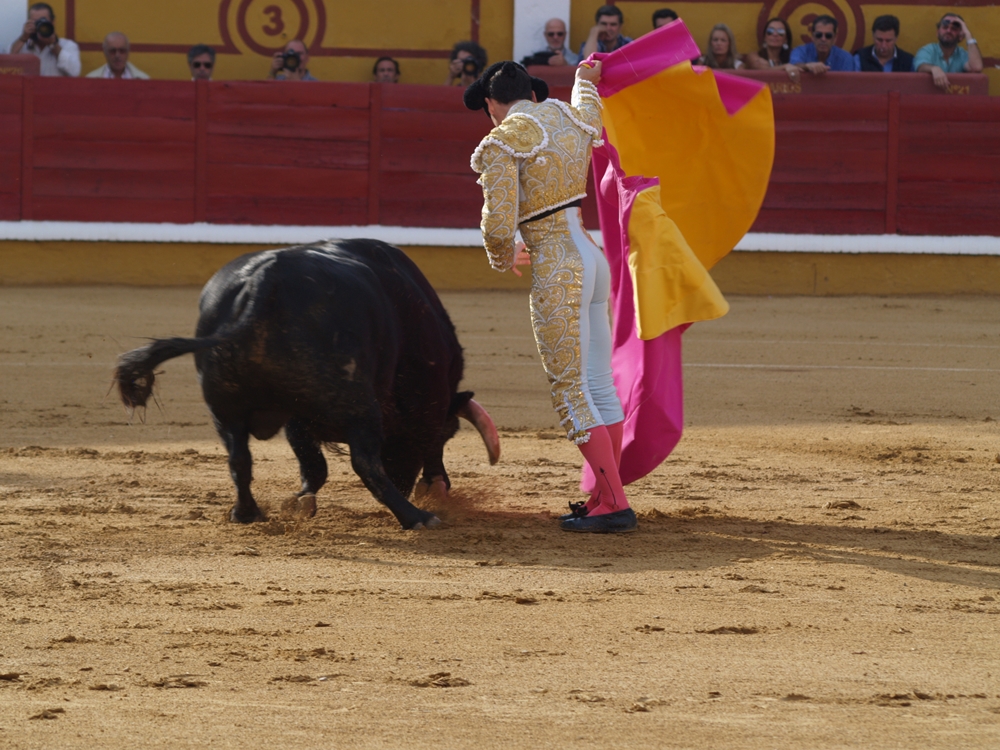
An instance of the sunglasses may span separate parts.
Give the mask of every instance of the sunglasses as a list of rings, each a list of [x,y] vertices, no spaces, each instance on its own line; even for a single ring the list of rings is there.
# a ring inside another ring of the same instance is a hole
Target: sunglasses
[[[949,28],[953,31],[961,31],[962,26],[959,22],[955,21],[950,22],[946,21],[941,24],[940,28],[943,29],[949,29]]]
[[[548,37],[561,37],[565,36],[565,32],[545,32],[545,36]]]
[[[196,69],[201,68],[210,69],[213,67],[213,63],[209,62],[204,62],[196,61],[191,63],[191,66]]]
[[[814,32],[814,38],[819,39],[825,39],[830,40],[834,39],[834,33],[828,32]]]
[[[785,36],[785,29],[768,28],[765,33],[769,35]]]

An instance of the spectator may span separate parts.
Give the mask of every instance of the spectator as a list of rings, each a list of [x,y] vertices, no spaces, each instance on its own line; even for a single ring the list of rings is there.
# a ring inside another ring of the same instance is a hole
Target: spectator
[[[463,41],[455,44],[452,50],[446,85],[460,85],[466,88],[477,80],[485,68],[488,60],[486,50],[476,43],[471,41]]]
[[[735,39],[732,30],[725,24],[721,23],[715,25],[710,33],[708,44],[708,52],[699,59],[699,64],[716,69],[739,69],[743,67],[743,63],[739,58],[736,49]]]
[[[310,73],[308,68],[309,54],[303,42],[299,40],[292,40],[287,43],[284,50],[274,53],[267,78],[282,81],[318,81]]]
[[[972,36],[962,16],[950,12],[943,16],[937,27],[938,43],[932,43],[920,48],[914,59],[914,70],[918,72],[929,72],[935,86],[947,90],[950,85],[946,73],[971,72],[978,73],[983,71],[983,61],[977,42]],[[966,41],[968,52],[958,45],[962,40]]]
[[[107,63],[87,75],[88,78],[123,79],[137,79],[148,80],[149,76],[129,62],[129,54],[130,48],[128,39],[122,32],[110,32],[103,41],[103,50]]]
[[[203,44],[198,44],[191,47],[187,54],[187,60],[191,74],[192,80],[211,80],[216,54],[215,50],[211,47]]]
[[[373,74],[375,82],[384,83],[398,83],[400,74],[400,69],[399,64],[393,57],[383,56],[376,61],[373,67]]]
[[[764,34],[759,50],[748,54],[745,59],[746,68],[757,70],[767,70],[777,68],[784,68],[792,80],[798,80],[800,73],[799,67],[790,64],[790,49],[791,29],[785,20],[776,17],[768,20],[765,26]]]
[[[819,15],[812,24],[813,42],[797,47],[791,52],[790,63],[815,75],[821,75],[828,71],[850,72],[854,71],[854,60],[852,55],[834,44],[838,26],[836,19],[828,15]]]
[[[613,5],[602,5],[595,13],[595,26],[591,29],[588,37],[581,47],[579,55],[581,59],[585,59],[595,52],[611,52],[632,41],[629,37],[624,36],[620,33],[624,22],[623,13],[619,8]]]
[[[854,55],[854,70],[861,72],[911,72],[913,68],[913,55],[899,49],[896,44],[900,27],[899,19],[891,15],[884,15],[876,18],[872,27],[874,44],[863,48]]]
[[[35,3],[28,8],[28,19],[22,30],[22,34],[5,51],[9,54],[32,54],[40,59],[40,76],[60,76],[77,77],[82,70],[78,45],[72,40],[59,38],[55,31],[54,25],[55,15],[50,5],[43,3]]]
[[[546,22],[544,29],[544,34],[547,45],[545,49],[535,52],[521,61],[522,66],[535,65],[544,65],[557,66],[576,65],[579,61],[579,56],[569,50],[568,45],[566,24],[562,19],[553,18]]]
[[[652,24],[654,30],[674,21],[678,19],[678,15],[671,8],[663,8],[655,11],[652,15]]]

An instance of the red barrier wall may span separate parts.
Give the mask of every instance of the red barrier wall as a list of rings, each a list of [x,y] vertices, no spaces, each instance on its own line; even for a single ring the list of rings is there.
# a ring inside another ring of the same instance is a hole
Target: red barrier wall
[[[491,127],[484,113],[464,110],[460,91],[446,87],[319,83],[117,81],[0,76],[0,219],[278,224],[474,227],[478,224],[482,193],[468,164],[472,149]],[[771,182],[755,231],[802,233],[891,233],[949,235],[1000,233],[1000,98],[889,93],[853,96],[784,96],[775,98],[777,151]],[[585,222],[597,226],[593,196],[584,205]]]

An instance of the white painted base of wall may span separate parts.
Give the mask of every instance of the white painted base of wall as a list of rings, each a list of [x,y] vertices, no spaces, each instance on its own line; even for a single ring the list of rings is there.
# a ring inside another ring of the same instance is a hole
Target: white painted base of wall
[[[252,244],[280,246],[311,243],[323,239],[371,238],[402,246],[459,247],[482,247],[482,238],[479,229],[428,228],[373,225],[365,226],[282,226],[226,225],[201,223],[183,224],[66,222],[24,221],[20,222],[0,222],[0,241],[63,241]],[[826,235],[750,233],[734,248],[739,251],[795,252],[966,255],[1000,255],[1000,237],[982,236]],[[603,245],[601,233],[595,230],[592,234],[599,245]]]

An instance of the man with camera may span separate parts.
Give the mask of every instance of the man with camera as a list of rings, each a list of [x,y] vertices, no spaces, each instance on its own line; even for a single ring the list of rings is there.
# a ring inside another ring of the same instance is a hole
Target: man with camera
[[[544,35],[547,47],[544,49],[536,52],[520,61],[523,66],[541,65],[558,66],[576,65],[580,59],[578,55],[569,50],[566,24],[561,18],[552,18],[546,22],[544,29]]]
[[[913,65],[915,71],[930,73],[935,86],[947,91],[950,85],[947,74],[966,72],[978,73],[983,71],[983,59],[976,40],[972,35],[962,17],[954,13],[947,13],[940,20],[937,28],[938,42],[926,45],[916,53]],[[966,41],[967,50],[958,45],[963,41]]]
[[[285,46],[284,50],[274,53],[268,78],[274,80],[303,81],[318,81],[308,71],[309,54],[303,42],[298,40],[292,40]]]
[[[40,75],[78,77],[81,71],[81,63],[78,45],[72,40],[59,38],[55,31],[54,24],[55,15],[50,5],[43,3],[36,3],[31,5],[28,11],[28,19],[23,28],[21,36],[5,51],[10,54],[32,54],[40,59]]]
[[[487,62],[487,54],[485,49],[475,42],[469,41],[462,41],[454,44],[451,54],[446,85],[459,85],[467,87],[476,81],[485,69]]]

